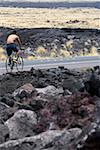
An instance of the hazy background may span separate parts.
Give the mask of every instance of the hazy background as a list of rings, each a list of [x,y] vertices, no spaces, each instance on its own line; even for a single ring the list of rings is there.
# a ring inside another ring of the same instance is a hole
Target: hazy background
[[[84,7],[96,8],[100,9],[100,0],[82,0],[84,1],[80,0],[0,0],[0,7],[17,7],[22,8],[20,7],[27,8],[27,7],[34,8],[61,8],[59,7],[65,8],[69,8]]]
[[[2,2],[6,1],[10,1],[14,2],[12,1],[23,2],[25,1],[30,2],[52,2],[50,1],[55,2],[91,2],[92,1],[93,2],[100,1],[100,0],[0,0]]]

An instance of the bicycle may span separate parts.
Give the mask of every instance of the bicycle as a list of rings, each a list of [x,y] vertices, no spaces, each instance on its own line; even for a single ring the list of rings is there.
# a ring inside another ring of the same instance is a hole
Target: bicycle
[[[23,69],[24,63],[22,55],[21,57],[20,54],[15,53],[17,52],[12,52],[11,56],[9,57],[7,57],[5,65],[6,65],[6,70],[7,72],[11,72],[15,69],[18,71],[22,71]]]

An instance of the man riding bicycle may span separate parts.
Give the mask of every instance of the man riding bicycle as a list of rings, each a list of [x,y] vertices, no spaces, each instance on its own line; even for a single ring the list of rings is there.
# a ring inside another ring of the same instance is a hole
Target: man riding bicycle
[[[7,47],[6,48],[7,54],[9,58],[9,66],[11,62],[11,57],[10,57],[13,51],[17,53],[15,54],[18,54],[18,50],[19,51],[17,47],[17,43],[19,46],[21,50],[21,41],[18,35],[17,36],[17,32],[15,30],[11,32],[8,36],[6,41],[7,43]]]

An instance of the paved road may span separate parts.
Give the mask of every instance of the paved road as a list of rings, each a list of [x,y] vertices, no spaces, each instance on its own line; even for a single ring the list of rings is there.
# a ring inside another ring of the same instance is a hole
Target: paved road
[[[64,66],[66,68],[70,69],[85,68],[92,67],[98,65],[100,65],[100,56],[83,56],[85,57],[78,56],[80,57],[67,58],[61,59],[63,58],[52,59],[44,60],[40,60],[28,61],[24,60],[25,65],[24,66],[24,70],[30,70],[32,66],[33,67],[36,69],[38,69],[41,68],[39,69],[53,68],[60,66]],[[0,74],[6,73],[5,67],[5,63],[4,62],[0,62]]]

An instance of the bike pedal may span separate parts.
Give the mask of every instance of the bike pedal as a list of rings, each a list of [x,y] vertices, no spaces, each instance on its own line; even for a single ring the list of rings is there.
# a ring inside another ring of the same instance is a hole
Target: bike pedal
[[[8,63],[8,66],[12,65],[10,64],[12,63]]]
[[[22,65],[20,64],[22,63],[18,62],[19,65]]]
[[[11,70],[13,70],[13,66],[11,66]]]
[[[17,63],[17,60],[13,60],[14,63]]]

